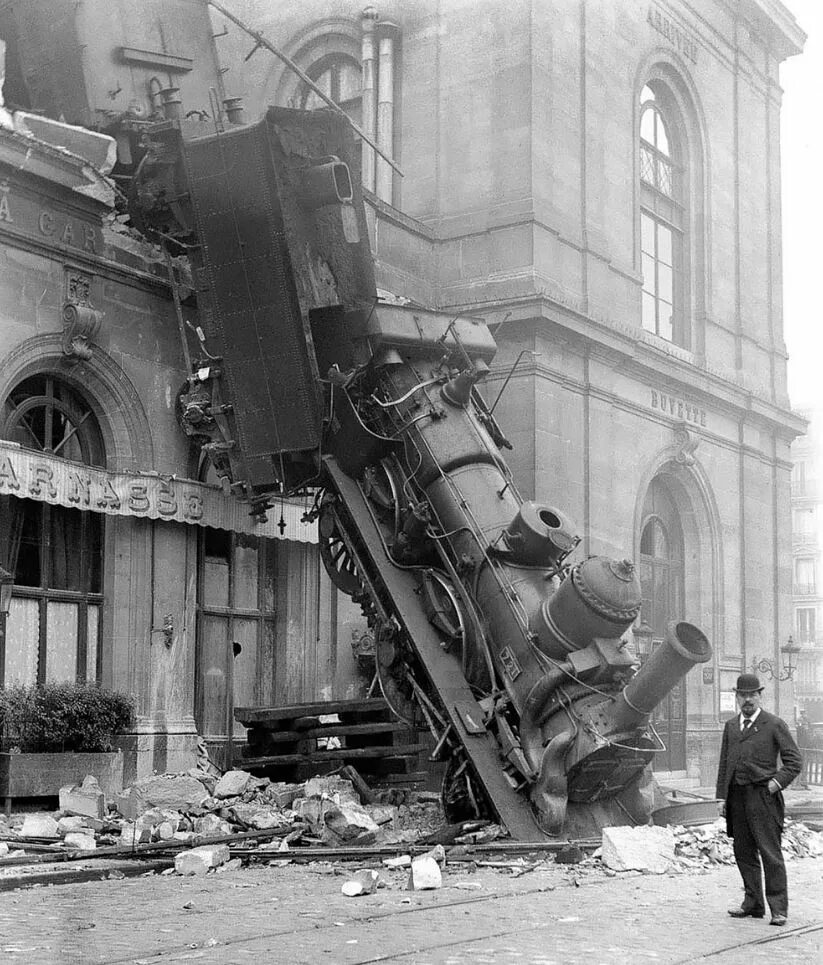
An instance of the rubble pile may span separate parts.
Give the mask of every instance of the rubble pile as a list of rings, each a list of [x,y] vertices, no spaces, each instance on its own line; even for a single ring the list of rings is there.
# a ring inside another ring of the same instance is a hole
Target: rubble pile
[[[442,810],[435,795],[422,794],[418,800],[396,789],[384,792],[364,791],[366,803],[352,782],[338,775],[315,777],[302,784],[276,782],[234,769],[218,777],[196,767],[185,773],[157,775],[138,780],[109,802],[95,778],[89,775],[80,785],[61,788],[57,815],[22,815],[1,827],[3,857],[20,856],[33,848],[92,852],[101,848],[138,849],[146,844],[161,847],[163,842],[185,848],[177,857],[176,868],[180,874],[200,874],[229,862],[229,848],[216,842],[243,833],[265,832],[265,850],[287,850],[293,846],[355,847],[412,844],[443,824]]]
[[[694,827],[671,827],[675,837],[674,857],[669,871],[688,871],[706,868],[721,864],[734,864],[733,846],[732,841],[725,833],[725,820],[719,819],[711,824]],[[782,842],[784,854],[787,860],[798,858],[817,857],[823,855],[823,833],[812,830],[802,823],[786,820]]]

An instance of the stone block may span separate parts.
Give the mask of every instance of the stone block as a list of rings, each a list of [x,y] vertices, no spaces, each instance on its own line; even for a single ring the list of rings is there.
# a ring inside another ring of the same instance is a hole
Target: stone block
[[[57,823],[58,827],[58,833],[64,836],[70,832],[77,831],[84,827],[84,818],[81,816],[68,816],[59,818]]]
[[[206,815],[196,818],[194,822],[194,831],[197,835],[204,836],[220,836],[232,834],[233,830],[230,824],[215,814],[206,814]]]
[[[652,826],[618,827],[603,828],[602,839],[601,859],[605,865],[615,871],[641,870],[656,873],[664,873],[674,859],[675,836],[669,828]]]
[[[434,890],[442,887],[442,876],[440,868],[436,860],[432,857],[425,855],[412,860],[407,886],[407,890]]]
[[[352,783],[335,775],[314,777],[307,781],[304,787],[303,794],[304,798],[329,798],[337,803],[351,803],[359,805],[360,798]]]
[[[270,784],[265,790],[265,797],[283,809],[292,807],[293,803],[297,797],[302,794],[302,786],[298,784],[294,784],[280,782]]]
[[[136,782],[121,795],[117,797],[116,804],[119,811],[124,817],[133,820],[140,814],[151,808],[182,812],[188,811],[201,806],[209,795],[202,782],[195,777],[184,775],[160,775],[144,778]]]
[[[212,868],[216,868],[230,860],[230,852],[228,846],[224,844],[202,846],[188,851],[179,853],[175,858],[175,871],[182,875],[204,875]]]
[[[341,803],[330,808],[324,815],[324,823],[325,827],[324,838],[332,843],[337,842],[348,842],[353,843],[356,839],[360,844],[370,843],[365,839],[370,833],[372,842],[379,829],[379,827],[366,810],[359,804],[347,803]]]
[[[218,799],[222,799],[240,796],[248,789],[249,785],[254,779],[253,775],[248,772],[241,770],[232,770],[223,775],[217,782],[213,792],[213,796]]]
[[[122,828],[119,843],[120,846],[133,847],[140,844],[149,843],[151,839],[151,830],[131,823],[126,823]]]
[[[34,814],[32,815],[26,815],[19,833],[21,837],[52,837],[56,838],[58,835],[58,824],[51,816]]]
[[[374,893],[378,886],[380,876],[378,871],[371,869],[364,869],[359,871],[343,884],[341,890],[343,894],[349,897],[356,897]]]
[[[72,850],[90,851],[96,849],[96,840],[92,834],[75,831],[66,834],[64,841],[65,846]]]
[[[62,787],[59,791],[59,806],[61,811],[68,815],[84,815],[102,820],[108,810],[105,796],[95,776],[86,776],[80,785]]]
[[[189,843],[193,841],[196,836],[193,831],[185,830],[186,831],[179,830],[173,833],[173,840]]]
[[[238,802],[231,809],[237,822],[255,830],[265,830],[280,827],[286,829],[290,827],[290,823],[283,813],[277,808],[265,805],[249,804]]]
[[[175,827],[169,821],[164,821],[155,828],[157,841],[158,840],[164,841],[173,839],[175,835]]]
[[[0,857],[8,856],[10,848],[6,842],[0,842]]]

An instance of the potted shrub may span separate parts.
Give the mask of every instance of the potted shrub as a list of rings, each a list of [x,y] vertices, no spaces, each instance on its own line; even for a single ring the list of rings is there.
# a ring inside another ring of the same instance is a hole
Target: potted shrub
[[[131,697],[82,683],[56,683],[33,686],[16,686],[0,689],[0,797],[5,799],[6,813],[10,812],[11,798],[56,796],[62,786],[80,783],[87,774],[95,775],[104,791],[111,793],[122,789],[123,758],[121,752],[112,750],[115,735],[133,726],[134,709]]]

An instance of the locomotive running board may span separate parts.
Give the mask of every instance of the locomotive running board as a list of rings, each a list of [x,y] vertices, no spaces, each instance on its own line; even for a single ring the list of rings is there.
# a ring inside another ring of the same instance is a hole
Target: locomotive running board
[[[467,721],[482,721],[484,715],[464,677],[455,671],[454,661],[443,651],[440,637],[429,621],[419,601],[418,584],[413,572],[396,567],[389,557],[365,499],[357,483],[343,472],[333,457],[327,456],[324,460],[327,470],[353,521],[372,563],[393,603],[396,617],[403,625],[427,674],[444,705],[454,732],[458,735],[473,768],[499,820],[508,830],[514,840],[526,842],[546,841],[548,836],[539,828],[528,800],[511,786],[505,776],[496,740],[488,731],[467,725]]]

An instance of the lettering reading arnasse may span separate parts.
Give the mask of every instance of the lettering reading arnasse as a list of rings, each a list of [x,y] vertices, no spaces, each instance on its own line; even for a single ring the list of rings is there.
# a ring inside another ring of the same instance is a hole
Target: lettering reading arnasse
[[[670,43],[677,51],[693,63],[697,64],[697,55],[698,45],[696,40],[692,38],[658,8],[652,4],[648,9],[647,22]]]
[[[678,419],[705,427],[707,423],[706,411],[684,400],[676,398],[665,392],[650,388],[651,398],[650,396],[651,408],[657,409]]]

